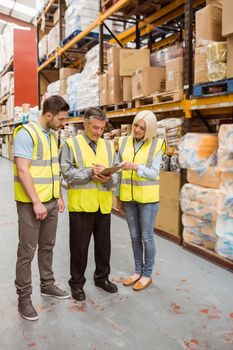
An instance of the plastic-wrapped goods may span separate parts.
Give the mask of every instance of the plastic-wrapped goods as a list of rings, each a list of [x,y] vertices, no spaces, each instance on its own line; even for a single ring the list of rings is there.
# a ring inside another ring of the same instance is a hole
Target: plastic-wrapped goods
[[[192,232],[192,230],[186,227],[184,227],[182,236],[183,236],[184,241],[187,243],[195,244],[198,245],[202,245],[203,241],[199,236]]]
[[[162,157],[162,159],[160,165],[160,170],[163,171],[169,171],[170,169],[170,156],[169,156],[165,154]]]
[[[217,135],[212,134],[198,133],[187,133],[181,140],[178,146],[179,152],[179,161],[182,168],[191,168],[192,170],[196,170],[200,173],[204,173],[208,166],[213,166],[216,162],[216,153],[218,145],[218,140]]]
[[[183,119],[179,118],[166,118],[168,119],[164,119],[158,122],[158,131],[159,129],[161,134],[162,132],[162,128],[165,128],[166,136],[166,142],[168,146],[172,147],[176,147],[178,144],[182,135],[182,129]]]
[[[170,171],[173,172],[179,172],[181,171],[181,167],[179,163],[178,156],[179,155],[173,155],[172,157],[171,155],[170,166]]]
[[[218,213],[222,215],[226,215],[232,218],[233,218],[233,173],[223,172],[221,178],[220,191],[218,201]]]
[[[233,172],[233,152],[229,152],[229,154],[226,149],[222,148],[219,148],[218,151],[217,155],[218,159],[218,166],[221,171]]]
[[[9,25],[6,26],[3,32],[4,39],[5,43],[5,48],[6,60],[6,64],[8,64],[13,56],[13,40],[14,26],[9,24]]]
[[[60,93],[60,80],[57,80],[57,81],[50,83],[47,88],[48,95],[47,97],[54,95],[59,95]]]
[[[48,41],[47,35],[43,35],[45,36],[39,41],[38,48],[39,58],[40,60],[46,58],[48,54],[48,43],[47,39]]]
[[[216,231],[217,236],[219,237],[216,246],[216,252],[220,255],[232,260],[233,260],[233,218],[230,217],[226,215],[219,215],[217,220]]]
[[[219,191],[216,189],[210,189],[186,183],[182,188],[180,195],[180,202],[182,211],[187,214],[194,216],[203,220],[212,221],[216,221],[217,215],[217,203]]]
[[[12,88],[14,84],[14,73],[12,72],[8,72],[1,78],[0,83],[1,83],[0,96],[1,98],[10,93],[11,91],[12,93]]]
[[[204,187],[218,189],[220,185],[221,173],[217,167],[207,167],[206,171],[204,173],[197,171],[188,168],[187,173],[187,181],[192,184]]]
[[[156,51],[155,52],[151,54],[151,66],[158,67],[166,67],[166,62],[169,60],[174,59],[178,57],[183,57],[183,44],[179,43],[169,47]]]
[[[78,30],[82,31],[96,19],[98,15],[98,2],[95,0],[76,0],[78,1],[74,1],[70,2],[65,14],[65,37],[67,37],[76,30]],[[98,26],[91,31],[94,32],[98,32]]]
[[[181,167],[179,162],[178,155],[173,155],[172,157],[171,155],[170,166],[170,171],[172,171],[174,173],[179,173],[181,171]]]
[[[233,152],[233,124],[225,124],[220,126],[218,137],[219,143],[219,148],[222,148],[226,149],[226,152]]]
[[[216,231],[216,222],[214,221],[203,220],[190,215],[184,214],[182,216],[182,220],[183,226],[190,229],[194,233],[198,234],[200,238],[211,241],[216,242],[217,238],[215,231]]]
[[[48,55],[49,55],[54,51],[55,51],[58,46],[59,46],[60,42],[59,30],[59,26],[57,25],[51,29],[47,36],[47,43]]]
[[[95,45],[86,55],[86,63],[82,72],[75,75],[67,79],[67,85],[68,83],[67,91],[69,102],[71,110],[79,110],[97,106],[99,105],[99,77],[98,73],[99,65],[99,45]]]
[[[227,64],[224,62],[217,62],[207,61],[207,65],[208,71],[207,75],[209,80],[214,82],[220,80],[226,79],[227,75]]]
[[[206,46],[206,50],[207,58],[208,61],[217,63],[220,62],[226,62],[227,58],[227,43],[226,41],[224,42],[214,42]]]
[[[1,51],[0,60],[0,72],[2,72],[6,63],[6,57],[5,48],[5,44],[3,35],[0,35],[0,53]]]

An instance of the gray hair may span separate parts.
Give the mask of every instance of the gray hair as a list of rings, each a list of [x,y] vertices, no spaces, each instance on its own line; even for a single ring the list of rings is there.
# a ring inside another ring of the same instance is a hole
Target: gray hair
[[[95,108],[89,108],[85,111],[84,118],[84,119],[88,121],[92,119],[96,119],[108,122],[108,120],[106,116],[103,112],[102,110]]]
[[[153,112],[148,110],[144,110],[144,111],[139,112],[135,117],[133,121],[133,125],[132,126],[138,122],[138,121],[143,120],[145,121],[146,127],[145,135],[143,139],[144,141],[149,140],[157,136],[157,120],[156,116]],[[134,137],[133,127],[132,129],[132,136]]]

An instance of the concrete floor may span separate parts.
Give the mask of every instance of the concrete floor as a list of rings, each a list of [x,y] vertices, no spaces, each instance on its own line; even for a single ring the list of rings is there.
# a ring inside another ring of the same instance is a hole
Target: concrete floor
[[[93,255],[93,244],[90,248],[88,269],[86,274],[87,280],[85,287],[87,298],[86,302],[77,302],[72,299],[60,301],[56,299],[41,297],[39,293],[39,278],[36,259],[33,263],[33,302],[39,314],[39,321],[29,322],[22,319],[17,310],[17,299],[14,286],[15,268],[17,244],[17,218],[13,196],[13,188],[12,163],[0,157],[0,252],[0,274],[1,278],[0,301],[0,350],[36,349],[41,350],[108,350],[112,349],[141,350],[233,350],[233,278],[232,274],[184,250],[180,247],[164,239],[156,237],[157,251],[156,267],[153,278],[153,284],[146,290],[136,293],[129,287],[123,287],[119,281],[133,271],[133,263],[128,230],[125,221],[114,216],[112,218],[112,269],[111,278],[118,284],[119,292],[113,296],[95,287],[92,278],[94,268]],[[68,229],[68,214],[60,215],[54,258],[54,270],[57,281],[61,287],[68,288],[69,268]]]

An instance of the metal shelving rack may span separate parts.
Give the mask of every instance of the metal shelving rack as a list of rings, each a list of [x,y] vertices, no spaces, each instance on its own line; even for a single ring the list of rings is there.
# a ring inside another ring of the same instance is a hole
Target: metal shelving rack
[[[193,74],[192,70],[193,54],[192,49],[194,16],[194,12],[205,5],[205,0],[175,0],[142,20],[137,15],[135,25],[126,30],[116,37],[111,38],[110,43],[117,43],[123,46],[129,42],[136,41],[138,48],[140,45],[140,38],[148,38],[148,46],[152,51],[173,43],[179,40],[184,36],[185,47],[184,56],[184,95],[182,101],[160,103],[131,108],[117,109],[112,111],[106,110],[107,117],[113,122],[126,122],[141,110],[149,109],[162,116],[166,113],[167,116],[180,116],[185,118],[185,132],[189,131],[192,120],[199,118],[211,133],[213,130],[209,122],[212,119],[216,119],[227,118],[233,121],[233,94],[226,94],[209,96],[198,98],[192,97],[193,85]],[[104,21],[118,12],[131,3],[131,0],[119,0],[103,14],[101,11],[101,0],[100,1],[100,10],[98,18],[82,32],[75,36],[66,44],[62,47],[58,47],[56,51],[51,57],[38,67],[38,73],[42,72],[46,69],[58,59],[64,55],[67,51],[84,38],[96,27],[100,26],[99,44],[100,42],[100,72],[103,72],[103,29]],[[188,244],[184,244],[184,248],[194,252],[232,271],[233,271],[233,264],[232,262],[204,249],[200,247]],[[152,33],[159,27],[179,20],[183,20],[183,31],[173,33],[168,37],[162,37],[154,43],[152,41]],[[82,113],[78,116],[70,117],[66,123],[81,123],[83,120]],[[55,0],[50,2],[44,11],[48,11]]]

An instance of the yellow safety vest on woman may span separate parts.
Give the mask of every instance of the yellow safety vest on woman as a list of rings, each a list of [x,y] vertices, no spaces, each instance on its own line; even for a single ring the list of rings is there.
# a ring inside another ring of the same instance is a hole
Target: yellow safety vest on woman
[[[130,201],[136,201],[140,203],[153,203],[159,201],[159,176],[153,180],[147,179],[143,177],[139,177],[137,174],[137,170],[123,170],[122,175],[120,189],[120,199],[127,202]],[[131,161],[139,165],[143,165],[147,167],[150,167],[156,154],[162,149],[163,154],[165,150],[164,140],[162,139],[154,138],[145,142],[137,152],[135,152],[134,147],[134,140],[132,136],[127,137],[121,137],[119,140],[119,158],[123,161]]]
[[[99,208],[103,214],[107,214],[111,212],[112,204],[112,191],[100,183],[93,181],[91,181],[86,184],[80,185],[76,185],[68,184],[68,208],[69,212],[96,212]],[[91,167],[92,169],[93,164],[100,164],[106,167],[110,167],[113,165],[114,153],[114,146],[109,140],[99,139],[97,143],[96,154],[91,149],[83,135],[78,135],[75,137],[71,138],[66,141],[74,156],[76,168],[86,168]]]
[[[53,132],[50,133],[50,146],[44,133],[38,124],[34,122],[31,122],[25,125],[17,127],[14,132],[14,138],[17,133],[22,127],[26,129],[29,133],[33,141],[33,151],[31,165],[29,169],[30,173],[32,177],[36,192],[41,202],[47,202],[53,198],[59,198],[60,194],[60,190],[59,171],[60,171],[58,159],[58,150],[56,138]],[[15,200],[21,202],[30,203],[31,201],[24,189],[19,180],[17,169],[14,163],[14,182]]]

